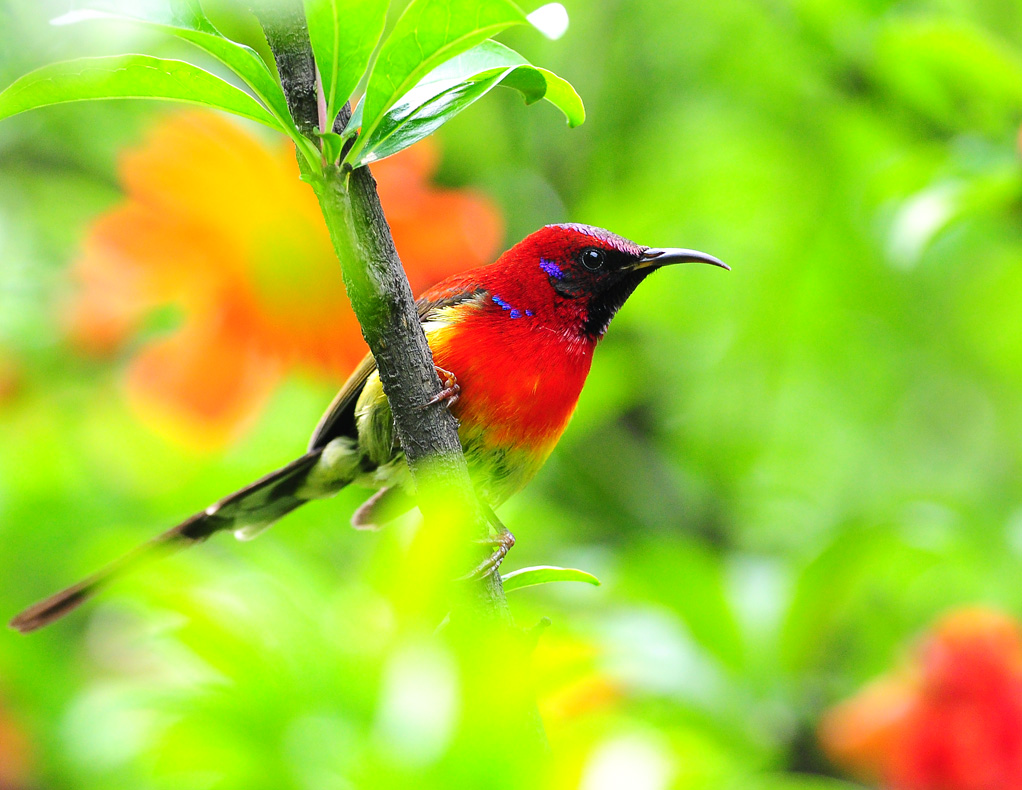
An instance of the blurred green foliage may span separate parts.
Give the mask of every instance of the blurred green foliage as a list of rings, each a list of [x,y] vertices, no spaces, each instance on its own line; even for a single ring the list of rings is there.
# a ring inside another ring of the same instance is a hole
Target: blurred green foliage
[[[1018,567],[1022,553],[1022,360],[1019,124],[1022,119],[1022,14],[1001,0],[789,0],[785,2],[567,2],[572,24],[560,43],[511,30],[505,41],[571,80],[587,103],[588,123],[570,131],[554,108],[525,111],[510,91],[478,105],[442,130],[442,181],[482,189],[503,206],[509,244],[544,223],[571,219],[604,226],[644,243],[704,248],[732,264],[731,276],[699,266],[660,273],[631,297],[601,347],[574,422],[538,480],[501,512],[519,540],[504,569],[549,563],[591,570],[604,585],[546,585],[515,594],[511,607],[523,627],[549,616],[533,660],[552,753],[537,781],[537,760],[497,741],[459,708],[459,689],[474,681],[492,687],[493,717],[501,716],[500,665],[465,666],[429,633],[402,624],[411,592],[392,583],[413,526],[372,534],[352,532],[346,524],[363,491],[304,508],[252,545],[223,540],[163,563],[111,590],[97,605],[31,638],[0,633],[0,701],[30,744],[25,787],[245,788],[456,787],[838,789],[844,787],[814,744],[820,711],[896,661],[911,637],[948,607],[978,601],[1022,614]],[[0,353],[13,373],[0,399],[0,612],[12,613],[300,451],[332,391],[328,382],[295,377],[244,439],[222,453],[198,453],[155,435],[124,406],[121,361],[83,359],[63,342],[60,311],[67,269],[90,219],[119,199],[113,162],[164,110],[146,104],[104,103],[50,108],[0,124]],[[175,58],[183,45],[134,30],[48,27],[66,3],[0,3],[0,85],[55,59],[133,50]],[[222,30],[266,53],[252,22],[214,1],[207,10]]]

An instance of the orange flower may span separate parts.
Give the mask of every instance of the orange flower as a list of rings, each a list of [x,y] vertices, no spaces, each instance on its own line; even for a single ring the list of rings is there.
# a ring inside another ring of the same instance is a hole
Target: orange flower
[[[238,434],[257,414],[285,372],[297,366],[340,380],[367,351],[343,288],[340,271],[312,190],[300,181],[292,146],[283,139],[270,146],[236,122],[210,112],[192,111],[168,117],[155,127],[144,145],[123,155],[119,169],[127,200],[94,222],[71,272],[78,288],[67,312],[70,337],[79,348],[92,353],[111,353],[140,331],[155,308],[170,305],[180,314],[180,327],[162,337],[142,341],[129,364],[127,379],[130,401],[140,410],[175,435],[214,445]],[[416,293],[451,273],[491,261],[503,234],[498,214],[488,201],[462,191],[438,190],[427,182],[437,163],[433,148],[421,144],[373,168],[395,240]]]
[[[856,696],[830,710],[821,723],[820,736],[825,752],[856,775],[895,790],[1016,790],[1022,786],[1022,630],[1017,622],[995,611],[977,608],[955,611],[941,620],[919,645],[908,665],[870,685]]]

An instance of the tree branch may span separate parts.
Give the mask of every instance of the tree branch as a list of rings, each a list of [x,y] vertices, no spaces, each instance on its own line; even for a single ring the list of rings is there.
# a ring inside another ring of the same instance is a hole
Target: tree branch
[[[472,520],[476,535],[486,538],[489,530],[477,504],[457,433],[457,423],[444,404],[425,406],[442,388],[418,317],[415,302],[378,197],[376,183],[367,166],[343,173],[335,164],[326,166],[322,175],[309,173],[307,164],[299,157],[300,166],[315,190],[341,264],[347,292],[377,366],[394,418],[396,430],[418,491],[435,494],[419,501],[426,521],[450,519],[453,513]],[[301,1],[267,1],[266,6],[254,8],[274,56],[287,100],[297,125],[310,139],[318,121],[315,66]],[[511,621],[499,574],[494,571],[476,586],[480,615]],[[350,117],[350,105],[345,105],[334,128],[340,130]]]
[[[316,70],[302,2],[279,2],[275,0],[253,0],[252,9],[260,23],[275,60],[282,86],[290,112],[299,129],[305,136],[310,138],[318,120]]]

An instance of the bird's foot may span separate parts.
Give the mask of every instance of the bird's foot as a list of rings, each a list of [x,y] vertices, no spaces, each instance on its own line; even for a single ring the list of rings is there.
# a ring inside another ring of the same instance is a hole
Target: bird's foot
[[[443,388],[432,398],[424,404],[423,408],[440,403],[445,402],[449,410],[456,403],[460,396],[461,388],[455,375],[451,372],[438,366],[434,365],[435,370],[440,378]]]
[[[482,539],[478,539],[473,542],[481,545],[493,547],[495,549],[490,556],[476,567],[473,571],[461,578],[465,580],[472,580],[484,578],[497,570],[510,549],[515,545],[515,537],[508,529],[501,524],[497,535]]]

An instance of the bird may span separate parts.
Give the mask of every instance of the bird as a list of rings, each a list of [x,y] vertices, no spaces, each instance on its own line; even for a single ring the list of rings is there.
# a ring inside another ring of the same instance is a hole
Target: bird
[[[427,404],[444,401],[458,422],[459,437],[478,501],[502,534],[484,571],[493,571],[515,540],[492,511],[525,486],[539,471],[569,424],[590,369],[594,351],[616,313],[646,276],[668,265],[691,262],[731,268],[714,256],[691,249],[645,247],[601,228],[575,223],[545,225],[503,253],[494,263],[453,275],[430,288],[417,301],[418,316],[444,388]],[[409,471],[397,439],[390,408],[371,353],[352,372],[320,420],[303,455],[207,507],[76,584],[24,610],[9,623],[16,630],[28,633],[68,614],[125,571],[154,555],[199,543],[220,532],[231,531],[240,539],[250,539],[305,502],[330,497],[351,483],[377,490],[353,513],[352,524],[360,529],[383,525],[415,507]]]

